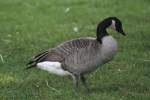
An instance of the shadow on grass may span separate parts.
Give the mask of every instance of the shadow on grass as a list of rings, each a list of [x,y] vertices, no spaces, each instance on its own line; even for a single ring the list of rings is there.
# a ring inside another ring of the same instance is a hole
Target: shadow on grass
[[[91,87],[90,92],[90,93],[94,93],[92,92],[97,93],[114,93],[114,92],[118,93],[122,96],[132,96],[130,95],[135,96],[139,96],[150,95],[150,89],[148,85],[143,85],[135,83],[127,84],[123,83],[125,84],[116,84],[118,83],[114,84],[105,83],[102,85],[98,85]]]
[[[35,98],[39,98],[43,99],[43,97],[48,98],[56,99],[57,98],[61,99],[62,98],[73,98],[72,85],[72,80],[67,78],[61,78],[53,76],[51,77],[48,76],[43,78],[41,77],[39,78],[37,77],[33,79],[33,75],[31,78],[30,76],[24,79],[25,80],[12,81],[6,84],[1,84],[0,82],[0,97],[4,97],[13,98],[13,97],[18,98],[22,98],[26,99],[34,97]],[[131,96],[144,95],[149,92],[150,92],[150,90],[148,86],[146,84],[146,86],[136,83],[131,83],[133,84],[127,83],[99,83],[95,82],[90,85],[90,90],[88,94],[80,83],[80,86],[78,90],[79,92],[79,96],[90,96],[90,97],[94,95],[105,94],[111,95],[114,93],[120,93],[117,95],[124,96],[128,96],[133,95]]]
[[[120,90],[120,86],[112,84],[108,85],[104,85],[106,84],[102,85],[96,86],[91,87],[90,91],[93,92],[110,92],[115,91],[113,92],[118,91]]]

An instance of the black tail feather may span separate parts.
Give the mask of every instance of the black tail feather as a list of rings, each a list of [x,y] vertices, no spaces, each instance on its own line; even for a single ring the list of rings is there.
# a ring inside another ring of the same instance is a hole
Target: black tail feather
[[[27,62],[27,65],[28,67],[24,69],[28,69],[36,67],[37,63],[38,63],[44,60],[47,55],[48,57],[48,53],[50,52],[47,51],[43,51],[45,52],[42,52],[32,58],[29,62],[28,64]]]
[[[37,64],[35,61],[31,61],[28,63],[27,64],[28,67],[24,69],[28,70],[28,69],[36,67],[36,63]]]

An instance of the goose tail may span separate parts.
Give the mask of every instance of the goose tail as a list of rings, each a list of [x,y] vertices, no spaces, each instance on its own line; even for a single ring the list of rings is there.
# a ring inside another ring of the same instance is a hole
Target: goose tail
[[[36,67],[37,63],[42,62],[48,54],[48,51],[46,51],[41,53],[40,53],[32,58],[27,64],[27,68],[24,69],[30,69]]]
[[[36,67],[37,62],[36,64],[36,62],[31,60],[32,61],[29,61],[26,65],[28,66],[25,68],[26,70]]]

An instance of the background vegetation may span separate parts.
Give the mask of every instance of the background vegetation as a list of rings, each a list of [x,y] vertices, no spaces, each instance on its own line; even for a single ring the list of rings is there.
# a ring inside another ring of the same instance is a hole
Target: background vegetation
[[[150,0],[0,0],[0,99],[3,100],[84,100],[82,99],[89,100],[150,100],[150,27]],[[53,47],[60,43],[73,38],[81,37],[86,36],[90,36],[95,37],[95,32],[97,24],[102,20],[109,16],[115,16],[122,20],[124,29],[128,33],[128,37],[124,37],[120,35],[114,31],[109,30],[117,40],[119,44],[119,50],[117,55],[113,61],[107,64],[100,68],[96,71],[88,76],[88,80],[90,83],[91,92],[87,94],[82,86],[80,86],[79,91],[79,96],[75,97],[72,93],[72,80],[67,77],[60,77],[50,74],[47,72],[37,69],[27,70],[29,71],[24,70],[29,59],[35,54],[46,49]],[[74,28],[80,29],[75,33]]]

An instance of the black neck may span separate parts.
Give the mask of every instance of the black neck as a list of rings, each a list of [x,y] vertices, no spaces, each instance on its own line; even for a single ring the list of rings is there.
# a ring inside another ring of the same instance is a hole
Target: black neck
[[[102,38],[109,35],[107,32],[106,28],[108,28],[106,26],[102,26],[100,23],[97,28],[97,42],[98,40],[101,44],[102,42]]]

